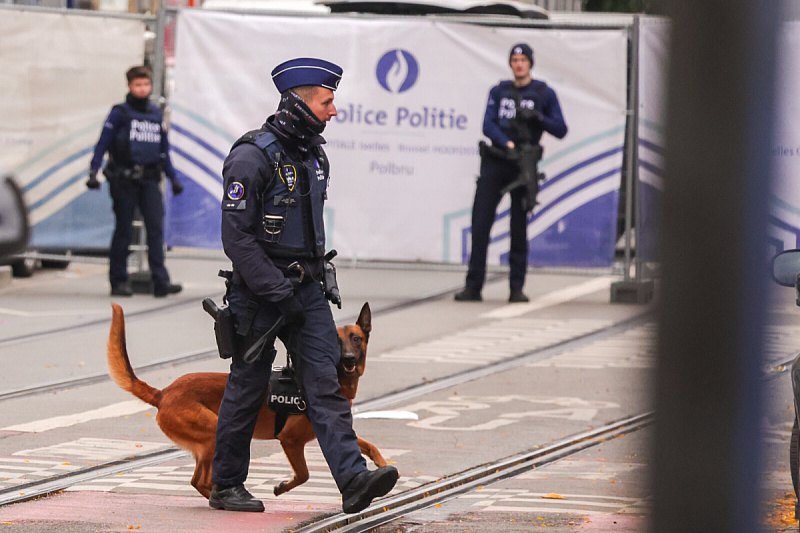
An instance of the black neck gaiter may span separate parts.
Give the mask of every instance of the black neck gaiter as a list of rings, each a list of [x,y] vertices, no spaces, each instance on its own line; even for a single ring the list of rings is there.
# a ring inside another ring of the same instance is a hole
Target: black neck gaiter
[[[137,111],[142,112],[147,112],[149,109],[149,97],[140,98],[136,97],[130,92],[126,96],[126,103],[132,108]]]
[[[321,143],[317,139],[325,129],[326,123],[318,119],[306,104],[297,94],[290,90],[283,95],[275,115],[274,124],[281,132],[296,141],[299,145],[312,146]]]

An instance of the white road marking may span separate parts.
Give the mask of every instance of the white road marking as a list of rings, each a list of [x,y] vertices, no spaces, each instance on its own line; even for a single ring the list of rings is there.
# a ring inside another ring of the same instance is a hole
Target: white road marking
[[[606,276],[593,279],[578,285],[573,286],[557,291],[549,293],[528,303],[515,303],[507,305],[481,315],[482,318],[509,318],[521,316],[529,312],[564,303],[597,291],[610,288],[611,283],[620,279],[612,276]]]
[[[60,457],[67,456],[72,459],[77,458],[99,461],[106,461],[135,455],[139,455],[148,453],[171,446],[171,444],[115,439],[91,438],[82,438],[77,440],[58,444],[46,447],[17,451],[12,455],[35,457]]]
[[[612,324],[611,320],[575,319],[564,320],[513,318],[491,322],[483,326],[463,331],[437,339],[383,353],[370,360],[412,363],[425,362],[482,366],[517,355],[565,341],[572,338],[597,331]]]
[[[0,315],[6,315],[29,318],[30,317],[47,317],[68,316],[72,316],[76,315],[75,310],[51,311],[24,311],[7,308],[0,308]],[[104,315],[108,313],[105,309],[99,310],[83,310],[78,314],[83,315],[93,314],[97,315],[102,314]]]
[[[370,412],[358,413],[352,416],[355,419],[380,419],[403,420],[418,420],[418,414],[408,411],[368,411]]]
[[[91,421],[130,415],[155,408],[137,399],[113,404],[100,408],[70,415],[59,416],[41,420],[6,427],[1,430],[22,432],[37,433],[70,426]]]

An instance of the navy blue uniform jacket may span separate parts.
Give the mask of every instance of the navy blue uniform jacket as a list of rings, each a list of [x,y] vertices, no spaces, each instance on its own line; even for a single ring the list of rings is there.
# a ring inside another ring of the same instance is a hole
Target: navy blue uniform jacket
[[[560,139],[567,135],[567,128],[558,99],[554,90],[541,81],[533,79],[530,84],[519,89],[520,106],[540,111],[543,117],[541,124],[531,126],[532,141],[538,144],[544,131]],[[512,122],[516,114],[516,105],[514,95],[513,81],[502,81],[491,89],[485,113],[483,124],[483,133],[496,145],[505,146],[509,140],[518,143]]]

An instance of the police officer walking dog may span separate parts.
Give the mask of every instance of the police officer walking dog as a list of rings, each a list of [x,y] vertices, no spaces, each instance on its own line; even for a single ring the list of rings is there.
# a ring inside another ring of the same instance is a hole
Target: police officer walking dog
[[[542,134],[546,132],[560,139],[566,135],[567,129],[555,91],[542,81],[530,78],[534,62],[533,51],[527,44],[521,43],[512,47],[509,60],[514,79],[501,82],[491,89],[483,123],[483,132],[492,142],[492,146],[481,150],[481,170],[477,183],[472,215],[472,246],[465,288],[454,296],[456,301],[482,301],[481,292],[485,281],[488,244],[498,205],[506,189],[511,186],[510,247],[509,257],[510,275],[510,291],[509,302],[528,302],[528,297],[523,293],[528,256],[527,225],[527,211],[532,210],[538,186],[534,177],[535,190],[530,194],[522,183],[517,188],[513,185],[521,171],[518,159],[510,158],[526,145],[537,149],[540,157],[542,152],[539,144]]]
[[[299,380],[308,405],[307,414],[343,499],[343,511],[353,513],[365,509],[374,498],[388,494],[398,478],[398,471],[390,465],[369,472],[357,444],[349,402],[340,393],[336,367],[341,348],[328,301],[321,283],[325,263],[323,209],[329,178],[329,162],[321,146],[325,142],[321,135],[328,121],[337,114],[333,101],[343,70],[335,64],[320,59],[300,58],[277,65],[271,74],[281,97],[277,111],[260,129],[246,134],[234,144],[223,165],[222,240],[225,253],[232,260],[233,270],[226,299],[238,325],[239,348],[232,358],[230,373],[219,411],[212,479],[214,486],[208,503],[212,508],[236,511],[264,511],[264,505],[247,491],[243,484],[248,474],[250,442],[265,395],[274,357],[270,339],[263,356],[250,363],[247,348],[264,339],[280,319],[284,323],[278,335],[298,359]]]
[[[180,194],[183,189],[170,162],[168,140],[162,124],[163,118],[161,110],[149,101],[151,90],[151,73],[145,66],[136,66],[126,72],[129,90],[124,103],[114,106],[107,118],[90,164],[89,180],[85,183],[90,190],[100,189],[97,177],[105,152],[109,151],[109,160],[103,171],[108,181],[116,222],[109,253],[110,267],[109,276],[112,296],[133,296],[133,291],[128,280],[127,260],[132,239],[132,225],[136,206],[140,209],[146,229],[149,261],[155,296],[162,297],[182,291],[181,285],[171,283],[164,262],[163,237],[164,205],[160,185],[162,171],[171,180],[173,194]]]

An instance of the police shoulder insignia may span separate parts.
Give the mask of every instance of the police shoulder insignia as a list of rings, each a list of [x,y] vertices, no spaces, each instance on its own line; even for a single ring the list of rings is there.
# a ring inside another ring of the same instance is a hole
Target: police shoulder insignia
[[[296,168],[292,165],[283,165],[279,173],[282,180],[290,191],[293,191],[296,181]]]
[[[227,190],[227,195],[228,199],[233,200],[241,200],[244,196],[244,186],[239,182],[232,182],[229,186]]]

